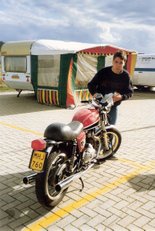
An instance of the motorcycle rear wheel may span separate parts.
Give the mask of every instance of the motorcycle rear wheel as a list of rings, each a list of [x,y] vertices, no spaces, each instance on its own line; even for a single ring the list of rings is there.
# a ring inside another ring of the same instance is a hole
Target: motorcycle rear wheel
[[[107,128],[107,136],[109,148],[109,150],[106,150],[104,143],[104,139],[103,137],[103,141],[101,145],[101,149],[98,157],[98,160],[102,161],[103,160],[110,158],[116,153],[119,148],[121,144],[122,139],[121,136],[120,132],[115,128]]]
[[[65,178],[66,163],[67,155],[63,152],[56,153],[58,152],[55,152],[51,153],[47,161],[46,167],[44,172],[37,174],[36,179],[35,189],[37,198],[38,200],[43,206],[53,208],[57,205],[58,205],[65,195],[67,191],[68,188],[58,193],[55,189],[55,186],[57,183]]]

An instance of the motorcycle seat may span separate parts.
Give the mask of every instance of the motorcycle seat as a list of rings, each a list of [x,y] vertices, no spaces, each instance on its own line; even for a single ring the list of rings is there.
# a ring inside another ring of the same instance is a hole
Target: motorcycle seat
[[[54,123],[49,125],[46,129],[44,133],[44,137],[57,141],[66,141],[73,140],[80,134],[83,129],[83,124],[78,121],[73,121],[67,124],[59,123]]]

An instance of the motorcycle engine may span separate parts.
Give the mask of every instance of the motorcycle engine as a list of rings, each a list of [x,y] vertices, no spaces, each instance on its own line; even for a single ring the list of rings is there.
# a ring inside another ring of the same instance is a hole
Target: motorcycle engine
[[[96,151],[93,147],[92,144],[88,143],[86,145],[85,151],[83,153],[83,159],[84,163],[89,163],[92,159],[96,157]]]

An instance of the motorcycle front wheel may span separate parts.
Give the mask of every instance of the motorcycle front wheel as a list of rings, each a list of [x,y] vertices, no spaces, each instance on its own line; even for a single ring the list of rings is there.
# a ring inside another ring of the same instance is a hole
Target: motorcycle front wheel
[[[47,163],[44,172],[40,173],[37,174],[36,179],[35,189],[37,198],[40,203],[44,206],[48,207],[53,208],[57,205],[58,205],[65,195],[67,191],[67,189],[64,190],[60,192],[57,192],[55,189],[56,184],[65,178],[66,166],[66,162],[67,156],[65,153],[61,152],[55,152],[51,153],[47,161]]]
[[[116,153],[119,148],[121,144],[122,139],[121,136],[120,132],[115,128],[107,128],[107,132],[106,133],[107,136],[108,150],[105,146],[105,138],[103,137],[101,137],[101,133],[99,134],[100,140],[100,150],[98,156],[98,160],[102,160],[101,161],[111,157]]]

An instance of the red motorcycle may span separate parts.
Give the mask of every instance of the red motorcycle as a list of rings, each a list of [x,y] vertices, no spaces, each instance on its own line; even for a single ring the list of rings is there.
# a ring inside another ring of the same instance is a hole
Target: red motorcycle
[[[70,184],[77,179],[80,179],[82,184],[82,190],[84,186],[81,176],[96,164],[101,164],[105,159],[114,155],[120,146],[121,142],[121,134],[116,128],[108,123],[108,113],[111,107],[111,103],[107,102],[100,94],[86,107],[81,109],[74,114],[72,120],[69,124],[57,123],[50,124],[45,130],[44,135],[44,139],[33,140],[31,144],[32,149],[33,149],[29,165],[29,169],[33,169],[34,173],[23,178],[23,182],[26,184],[35,182],[35,189],[38,200],[42,205],[53,208],[60,202],[65,195]]]

